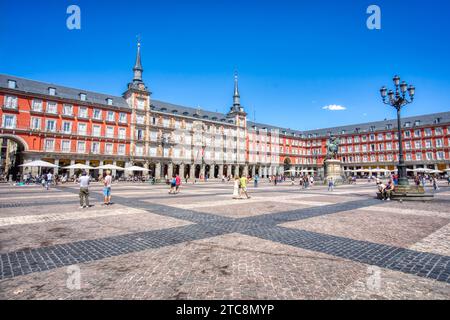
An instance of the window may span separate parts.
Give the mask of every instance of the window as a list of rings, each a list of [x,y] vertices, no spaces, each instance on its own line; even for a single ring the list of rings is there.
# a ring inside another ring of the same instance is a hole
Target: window
[[[87,124],[83,123],[79,123],[78,126],[78,134],[81,135],[86,135],[87,133]]]
[[[414,124],[416,126],[420,126],[420,120],[416,120]]]
[[[409,122],[407,122],[403,125],[408,128],[411,126],[411,123]]]
[[[415,149],[421,149],[422,148],[422,144],[421,141],[415,141]]]
[[[56,120],[46,120],[46,131],[51,132],[55,132],[56,130]]]
[[[427,161],[432,160],[433,160],[434,156],[433,158],[433,153],[431,152],[427,152],[426,155],[426,160],[429,160]]]
[[[34,99],[32,103],[32,111],[41,112],[42,112],[43,108],[43,101],[38,99]]]
[[[137,109],[142,110],[144,110],[145,104],[145,100],[143,99],[138,98],[137,101]]]
[[[84,107],[79,107],[78,117],[83,118],[88,118],[88,109]]]
[[[119,144],[118,147],[118,154],[121,155],[125,155],[125,145],[123,144]]]
[[[106,144],[105,145],[105,153],[110,155],[113,154],[113,144],[109,143],[108,143]]]
[[[12,80],[8,80],[8,88],[11,89],[16,89],[16,81]]]
[[[392,154],[388,154],[387,156],[387,160],[389,161],[393,161],[393,155]]]
[[[5,101],[4,106],[7,108],[13,109],[17,109],[18,105],[18,101],[17,97],[13,96],[5,96]]]
[[[31,121],[30,126],[32,130],[41,130],[41,120],[42,119],[33,117],[32,119],[31,117]]]
[[[137,124],[145,124],[145,116],[143,115],[136,115],[136,120]]]
[[[82,101],[86,101],[87,96],[85,95],[87,94],[81,93],[80,94],[80,100]]]
[[[362,136],[362,142],[366,142],[367,140],[367,136]]]
[[[421,161],[422,159],[422,153],[416,153],[415,155],[416,161]]]
[[[108,126],[106,129],[106,137],[110,138],[114,138],[114,127],[112,127]]]
[[[143,146],[139,146],[137,145],[135,149],[136,151],[136,155],[141,156],[143,155]]]
[[[380,162],[384,162],[385,161],[385,157],[382,153],[380,156],[379,154],[379,160]]]
[[[443,129],[439,127],[437,128],[435,128],[435,135],[442,135],[443,133]]]
[[[14,115],[8,115],[4,114],[3,117],[3,125],[1,125],[5,128],[15,128],[16,126],[16,116]]]
[[[355,143],[359,143],[360,142],[360,138],[361,137],[358,136],[354,137],[354,141]]]
[[[57,112],[57,103],[55,102],[49,102],[51,101],[47,102],[47,107],[46,111],[47,113],[56,114]]]
[[[410,150],[411,148],[411,142],[410,141],[406,141],[405,144],[405,149]]]
[[[112,105],[113,104],[113,100],[110,98],[108,98],[106,99],[107,105]]]
[[[114,122],[115,120],[115,112],[113,111],[108,111],[107,116],[107,121]]]
[[[404,134],[405,138],[410,138],[411,136],[411,132],[409,131],[405,131]]]
[[[62,129],[63,133],[67,134],[71,134],[72,132],[72,123],[67,121],[62,123]]]
[[[421,130],[415,130],[414,133],[414,137],[419,138],[417,137],[421,137]]]
[[[100,152],[100,143],[98,142],[92,142],[91,147],[91,152],[95,154],[101,153]]]
[[[93,118],[97,120],[102,120],[102,111],[98,109],[94,109],[93,112]]]
[[[442,151],[440,151],[436,153],[436,159],[439,160],[444,160],[445,158],[445,153]]]
[[[127,117],[126,113],[120,113],[119,116],[119,122],[122,123],[127,123]]]
[[[124,128],[119,128],[118,135],[119,139],[126,139],[126,129]]]
[[[363,145],[362,147],[362,151],[365,152],[367,152],[367,145]]]
[[[44,150],[46,151],[50,151],[50,152],[54,151],[55,144],[55,140],[53,139],[45,139],[44,146]]]
[[[432,148],[432,141],[430,140],[426,140],[425,143],[426,148]]]
[[[431,128],[426,128],[425,131],[425,136],[428,137],[432,135],[432,131]]]
[[[370,161],[372,162],[376,162],[376,159],[375,155],[371,155],[370,157]]]
[[[56,89],[54,88],[48,88],[48,91],[49,95],[54,96],[56,95]]]
[[[383,134],[378,134],[378,138],[377,136],[378,141],[382,141],[383,139]]]
[[[412,154],[411,153],[407,153],[406,155],[406,159],[407,161],[411,161],[412,159]]]
[[[441,148],[443,147],[443,140],[441,139],[436,139],[436,147]]]
[[[63,114],[65,115],[72,116],[73,114],[73,106],[68,104],[64,104],[63,109]]]
[[[150,140],[152,141],[156,141],[157,139],[157,135],[158,135],[156,131],[151,131],[150,134]]]
[[[100,137],[101,135],[101,126],[99,125],[93,125],[93,130],[92,135],[96,137]]]
[[[350,144],[352,143],[352,137],[348,137],[347,139],[347,143]]]
[[[391,149],[392,151],[392,144],[393,143],[390,142],[386,143],[386,150],[390,151]]]
[[[375,140],[375,136],[376,135],[372,134],[370,136],[370,141],[374,141]]]
[[[84,141],[78,141],[77,144],[77,152],[81,153],[85,153],[86,151],[86,142]]]
[[[70,152],[71,150],[71,141],[69,140],[63,140],[61,143],[61,151],[64,152]]]
[[[392,138],[392,133],[386,133],[386,140],[391,140]]]

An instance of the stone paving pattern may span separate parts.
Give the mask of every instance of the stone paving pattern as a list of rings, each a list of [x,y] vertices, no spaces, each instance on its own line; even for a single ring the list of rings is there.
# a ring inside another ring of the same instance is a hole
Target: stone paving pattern
[[[0,184],[0,299],[450,299],[450,189],[443,185],[432,203],[385,202],[374,199],[374,185],[364,182],[357,185],[339,187],[331,194],[322,185],[305,190],[287,183],[275,186],[262,183],[258,188],[249,188],[252,199],[232,200],[232,183],[204,183],[184,185],[179,195],[168,195],[166,186],[141,184],[119,184],[113,186],[113,206],[101,206],[101,185],[91,187],[91,209],[78,209],[77,185],[69,184],[46,191],[36,186],[18,187]],[[71,289],[67,286],[69,267],[74,265],[81,269],[80,289]]]

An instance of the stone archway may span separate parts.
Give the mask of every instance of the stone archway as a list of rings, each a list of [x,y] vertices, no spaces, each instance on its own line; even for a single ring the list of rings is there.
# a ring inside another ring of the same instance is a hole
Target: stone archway
[[[29,150],[29,147],[26,141],[21,137],[16,135],[6,134],[0,134],[0,175],[6,175],[7,179],[17,180],[18,179],[22,171],[19,165],[23,164],[24,161],[23,156],[23,152]]]
[[[291,161],[289,157],[287,157],[286,159],[285,157],[284,163],[284,167],[283,167],[285,174],[290,170],[291,170]]]

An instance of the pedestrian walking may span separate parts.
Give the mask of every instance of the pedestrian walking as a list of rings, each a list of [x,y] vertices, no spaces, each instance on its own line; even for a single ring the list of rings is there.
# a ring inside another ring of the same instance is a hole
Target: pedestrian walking
[[[240,199],[240,181],[239,177],[235,177],[233,191],[233,199]]]
[[[51,183],[52,185],[53,177],[53,173],[52,175],[51,171],[49,171],[46,176],[46,189],[49,190]]]
[[[108,169],[106,172],[106,176],[104,178],[104,182],[103,180],[104,186],[103,190],[104,196],[104,205],[111,205],[111,196],[112,178],[111,173]]]
[[[89,206],[89,186],[90,180],[86,172],[83,172],[81,177],[79,179],[79,185],[80,189],[79,190],[80,204],[80,208],[88,208]]]
[[[245,194],[246,198],[248,199],[252,198],[248,195],[247,188],[247,184],[248,180],[246,176],[242,176],[240,179],[240,185],[241,195],[244,194]]]
[[[255,175],[254,180],[254,187],[257,188],[258,187],[258,183],[259,177],[258,175]]]
[[[334,182],[333,177],[330,177],[328,183],[328,191],[334,191]]]
[[[177,176],[173,175],[171,180],[170,181],[170,185],[169,194],[175,194],[176,188],[176,177]]]
[[[181,185],[181,179],[179,175],[177,173],[176,178],[176,188],[175,193],[179,193]]]

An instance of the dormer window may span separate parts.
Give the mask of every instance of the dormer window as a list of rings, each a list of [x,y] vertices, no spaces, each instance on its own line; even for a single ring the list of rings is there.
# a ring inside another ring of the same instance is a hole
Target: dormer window
[[[163,112],[167,111],[167,108],[164,107],[159,110]]]
[[[441,122],[441,118],[436,118],[434,122],[435,124],[439,124]]]
[[[17,87],[16,81],[14,80],[8,80],[8,88],[11,89],[16,89]]]
[[[82,93],[80,93],[80,100],[82,101],[86,101],[87,98],[86,94]]]
[[[109,98],[106,99],[107,105],[111,106],[113,103],[113,99]]]
[[[410,122],[406,122],[405,125],[406,128],[408,128],[412,125],[411,124]]]
[[[187,112],[183,112],[184,117],[185,116],[188,116],[190,114]]]
[[[347,132],[344,130],[342,130],[341,133],[343,135]]]
[[[206,114],[205,116],[204,114],[203,119],[208,119],[209,118]]]
[[[212,120],[215,121],[217,120],[217,117],[212,117]]]
[[[386,129],[388,130],[392,129],[392,124],[387,124]]]
[[[416,120],[415,122],[415,126],[420,126],[420,120]]]
[[[50,88],[52,87],[48,88],[48,92],[50,96],[55,96],[56,94],[56,89],[54,88]]]
[[[177,114],[178,112],[178,110],[172,110],[173,115],[174,114]]]

